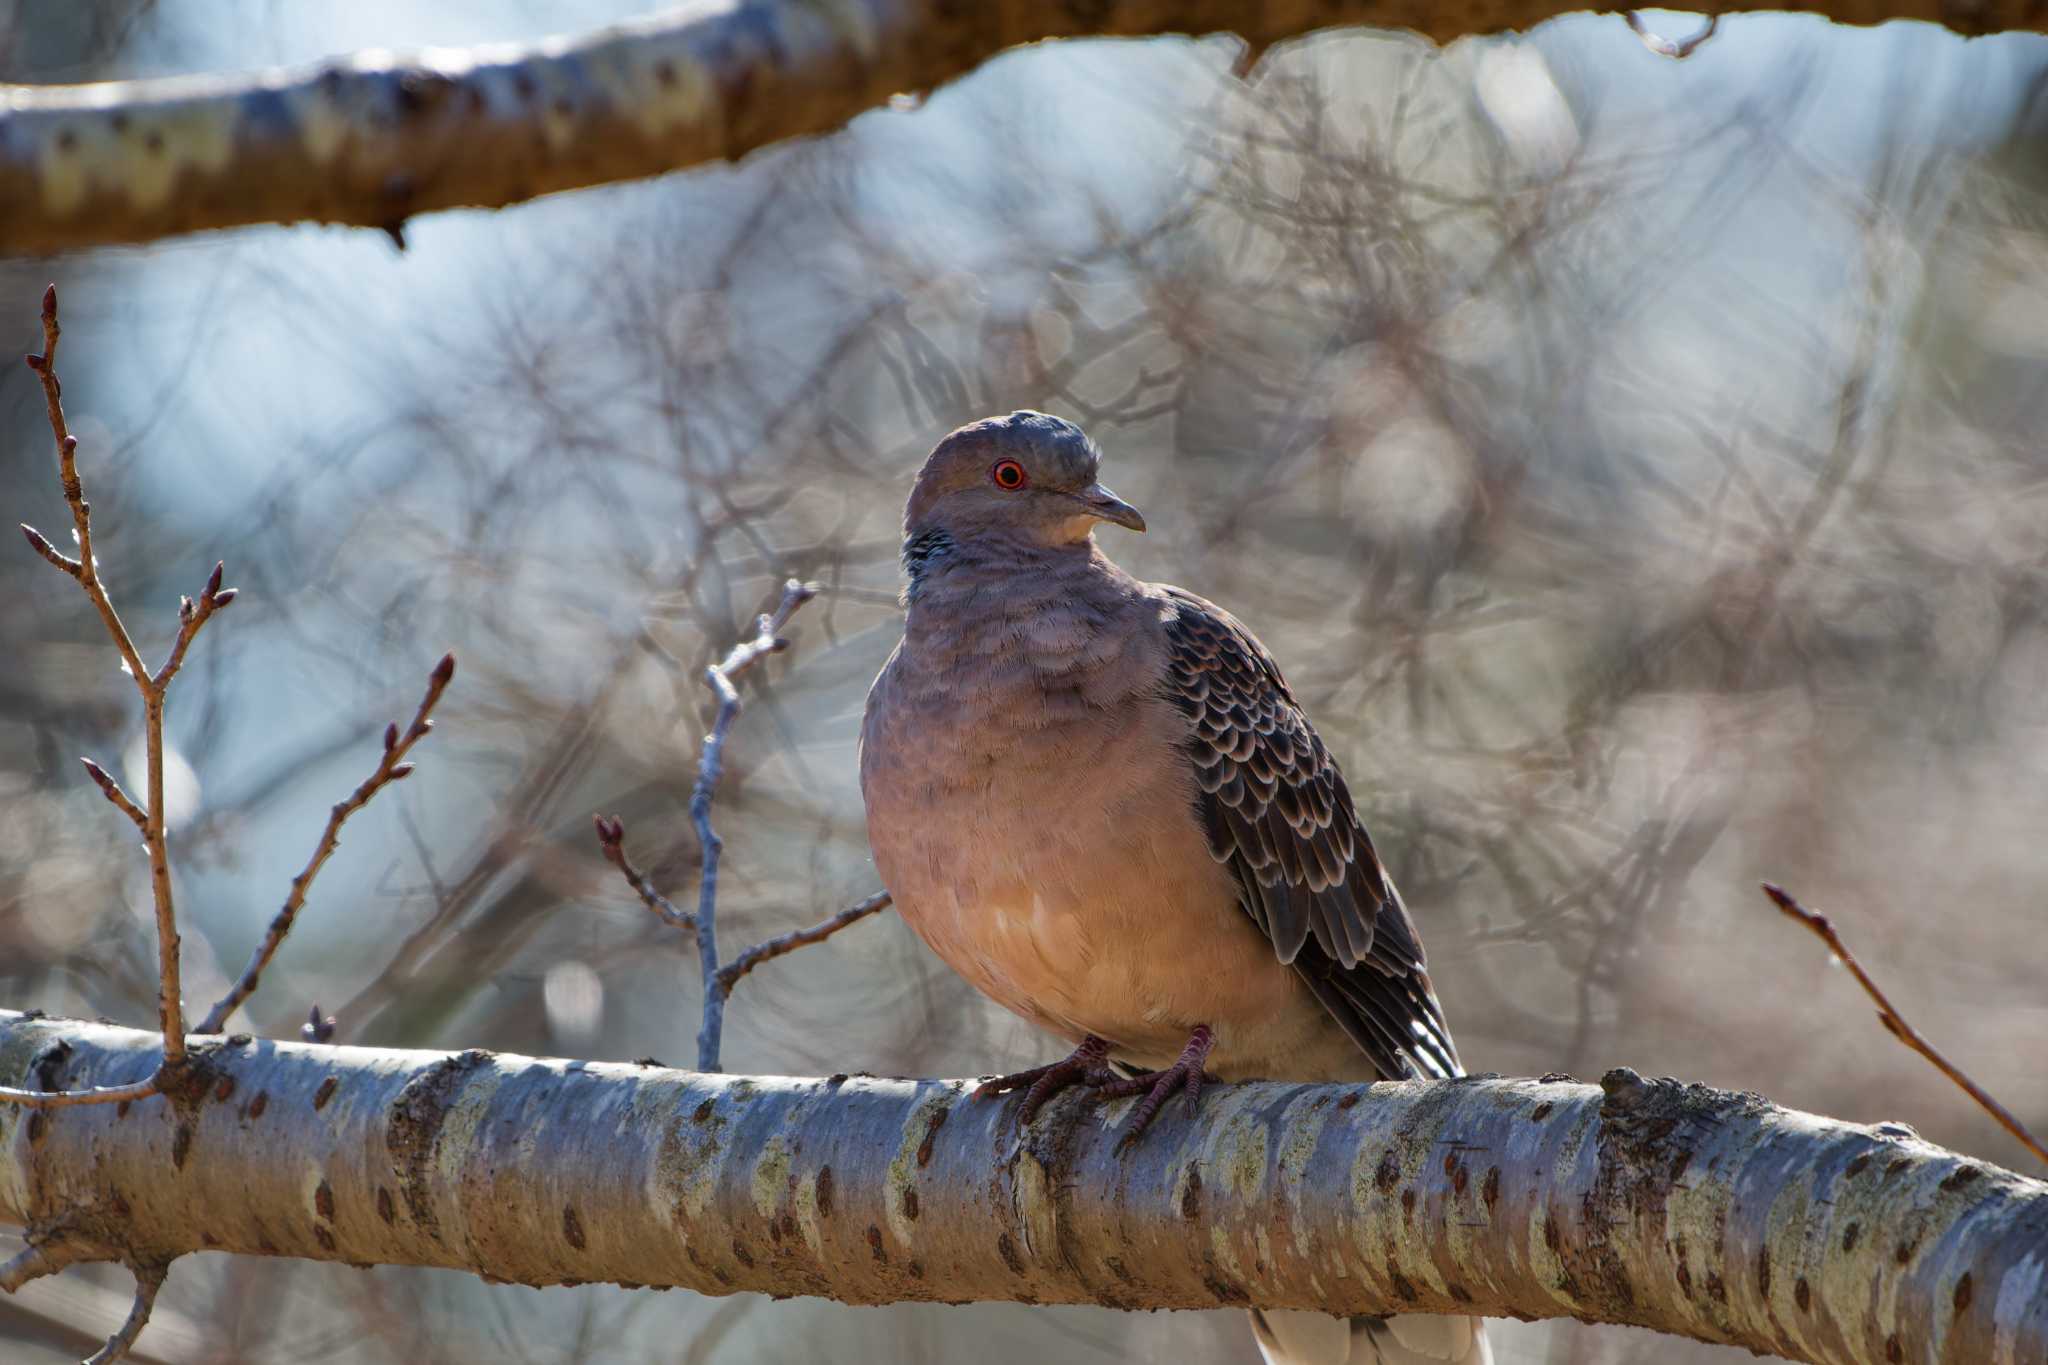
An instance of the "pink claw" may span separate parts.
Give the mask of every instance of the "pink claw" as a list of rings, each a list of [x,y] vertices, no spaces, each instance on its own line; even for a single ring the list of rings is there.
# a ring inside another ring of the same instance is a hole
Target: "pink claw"
[[[1203,1066],[1215,1040],[1207,1025],[1197,1025],[1177,1061],[1168,1068],[1125,1079],[1117,1079],[1099,1086],[1099,1094],[1106,1098],[1140,1094],[1144,1096],[1134,1110],[1116,1146],[1121,1153],[1132,1147],[1157,1115],[1174,1090],[1184,1088],[1187,1095],[1187,1112],[1191,1116],[1195,1113],[1203,1085],[1210,1077]]]

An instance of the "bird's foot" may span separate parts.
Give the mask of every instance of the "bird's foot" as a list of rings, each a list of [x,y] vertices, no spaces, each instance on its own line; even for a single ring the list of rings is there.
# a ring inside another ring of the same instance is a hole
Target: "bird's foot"
[[[1069,1057],[1054,1063],[990,1079],[978,1086],[974,1093],[978,1099],[1021,1091],[1026,1091],[1020,1120],[1027,1125],[1045,1101],[1060,1090],[1076,1084],[1100,1088],[1117,1080],[1106,1061],[1111,1045],[1107,1040],[1090,1034]]]
[[[1211,1078],[1203,1066],[1213,1044],[1213,1035],[1207,1026],[1198,1024],[1177,1061],[1170,1067],[1125,1079],[1114,1079],[1098,1085],[1098,1093],[1105,1098],[1133,1095],[1143,1095],[1126,1124],[1115,1149],[1120,1153],[1134,1145],[1176,1089],[1185,1089],[1189,1115],[1194,1113],[1204,1084]]]

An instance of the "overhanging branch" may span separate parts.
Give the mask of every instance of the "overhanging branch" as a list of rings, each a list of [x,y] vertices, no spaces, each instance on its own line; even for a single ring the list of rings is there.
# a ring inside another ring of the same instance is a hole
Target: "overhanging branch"
[[[61,87],[0,86],[0,253],[29,253],[150,240],[210,228],[309,221],[383,228],[397,236],[411,215],[457,207],[500,207],[545,194],[647,176],[745,154],[775,142],[832,130],[899,93],[931,91],[1011,47],[1048,38],[1235,32],[1255,51],[1316,29],[1345,25],[1414,30],[1439,41],[1533,25],[1584,7],[1559,0],[1096,0],[975,0],[745,0],[725,7],[674,10],[577,38],[398,57],[375,51],[298,69]],[[2027,0],[1824,0],[1806,8],[1848,24],[1920,19],[1970,34],[2043,28],[2045,12]],[[1741,0],[1720,7],[1729,13],[1778,7]]]
[[[192,1044],[203,1086],[121,1107],[0,1111],[0,1221],[39,1226],[47,1217],[145,1264],[198,1248],[354,1262],[452,1267],[530,1285],[588,1281],[827,1296],[849,1302],[997,1300],[1175,1308],[1246,1304],[1355,1312],[1448,1311],[1630,1323],[1816,1362],[2038,1360],[2048,1351],[2048,1186],[1884,1129],[1873,1130],[1779,1109],[1755,1097],[1612,1073],[1601,1086],[1509,1080],[1341,1086],[1265,1083],[1216,1088],[1193,1123],[1163,1126],[1127,1157],[1112,1154],[1118,1110],[1058,1099],[1022,1134],[1013,1104],[969,1099],[961,1082],[728,1077],[639,1066],[289,1044],[241,1037]],[[142,1031],[0,1011],[0,1084],[110,1085],[149,1073],[160,1041]]]

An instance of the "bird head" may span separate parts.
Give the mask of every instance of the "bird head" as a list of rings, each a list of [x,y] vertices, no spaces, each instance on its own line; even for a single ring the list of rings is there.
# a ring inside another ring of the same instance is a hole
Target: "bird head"
[[[1097,480],[1100,451],[1075,423],[1048,414],[1027,410],[973,422],[950,432],[937,444],[920,471],[905,509],[905,536],[940,530],[960,540],[1003,533],[1050,547],[1086,543],[1096,522],[1108,522],[1143,533],[1144,517]]]

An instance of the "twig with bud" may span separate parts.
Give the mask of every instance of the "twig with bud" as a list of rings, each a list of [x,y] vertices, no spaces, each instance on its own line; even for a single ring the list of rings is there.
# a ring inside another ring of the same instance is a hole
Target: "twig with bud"
[[[618,869],[649,910],[673,928],[688,929],[695,927],[694,917],[688,912],[678,909],[630,860],[624,850],[625,827],[619,817],[599,814],[592,817],[602,853]]]
[[[1806,927],[1827,945],[1832,955],[1844,965],[1877,1007],[1879,1022],[1895,1039],[1927,1060],[1967,1094],[2036,1157],[2048,1164],[2048,1150],[2010,1111],[1940,1053],[1906,1021],[1853,955],[1827,916],[1803,907],[1792,895],[1774,884],[1762,883],[1762,890],[1785,915]]]
[[[893,903],[890,893],[883,891],[875,893],[815,925],[764,941],[746,950],[717,972],[717,985],[721,995],[729,995],[734,985],[761,963],[822,941],[852,924],[889,907]]]
[[[134,1101],[161,1094],[169,1081],[186,1067],[186,1043],[180,979],[180,948],[168,855],[163,783],[165,699],[191,644],[208,620],[234,602],[235,589],[222,587],[224,566],[217,563],[198,599],[182,599],[177,637],[161,668],[148,670],[100,579],[92,538],[91,512],[77,468],[78,439],[68,432],[55,358],[61,333],[56,288],[51,284],[44,293],[41,311],[44,350],[24,358],[40,380],[59,461],[59,477],[80,554],[75,560],[59,552],[39,530],[24,523],[21,528],[33,551],[79,584],[99,614],[143,702],[147,786],[143,803],[136,803],[97,762],[83,759],[88,773],[107,799],[140,829],[149,861],[158,946],[158,1012],[164,1052],[157,1068],[143,1081],[121,1086],[41,1091],[0,1087],[0,1101],[44,1109]],[[148,1320],[168,1267],[130,1262],[137,1284],[129,1317],[87,1364],[106,1365],[126,1355]],[[61,1235],[11,1272],[31,1279],[71,1261],[108,1259],[106,1252]]]
[[[324,1015],[317,1001],[310,1008],[307,1022],[301,1025],[300,1032],[302,1040],[311,1044],[326,1044],[333,1040],[337,1027],[336,1016]]]
[[[146,814],[126,793],[109,773],[90,757],[82,757],[81,761],[89,776],[112,804],[130,818],[135,825],[146,833],[148,825]]]
[[[324,830],[307,864],[292,881],[288,895],[232,988],[215,1004],[195,1031],[201,1033],[222,1032],[230,1015],[256,990],[261,976],[291,930],[318,873],[338,846],[341,829],[348,819],[387,786],[411,776],[415,766],[405,759],[413,746],[433,730],[431,714],[454,676],[457,661],[452,653],[443,656],[430,675],[427,688],[410,724],[401,732],[396,722],[388,723],[383,736],[383,750],[376,769],[349,796],[332,807]],[[333,1020],[324,1025],[331,1038]],[[313,1022],[321,1023],[316,1007]]]
[[[44,350],[25,359],[40,380],[59,459],[59,476],[79,549],[77,560],[64,556],[35,527],[21,526],[35,552],[79,583],[98,612],[143,701],[147,786],[141,804],[130,798],[101,766],[87,758],[87,771],[109,801],[141,829],[150,867],[159,957],[158,1008],[164,1058],[150,1079],[128,1086],[49,1092],[0,1088],[0,1101],[45,1108],[136,1099],[158,1092],[167,1074],[181,1068],[187,1055],[180,983],[179,940],[168,857],[163,788],[163,733],[166,694],[194,638],[213,615],[233,603],[236,590],[222,587],[223,565],[216,565],[198,600],[183,599],[178,635],[163,665],[153,673],[146,666],[101,581],[92,540],[91,510],[77,468],[78,440],[68,432],[55,360],[61,332],[54,284],[43,295],[41,314]]]

